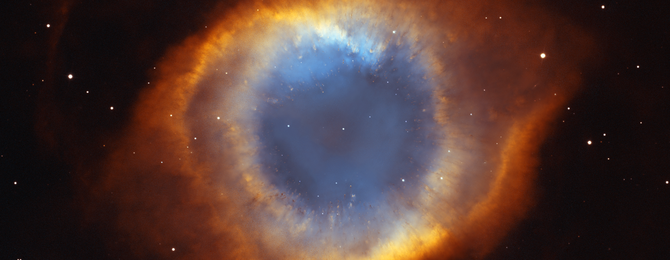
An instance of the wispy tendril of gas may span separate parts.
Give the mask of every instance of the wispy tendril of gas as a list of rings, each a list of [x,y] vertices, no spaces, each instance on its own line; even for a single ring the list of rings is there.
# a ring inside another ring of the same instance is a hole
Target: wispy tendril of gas
[[[159,73],[135,104],[133,117],[114,152],[105,160],[101,178],[89,187],[91,206],[115,196],[114,227],[138,255],[178,256],[184,259],[422,259],[485,256],[535,203],[533,184],[539,163],[538,152],[560,109],[580,86],[580,65],[588,54],[590,43],[579,31],[540,7],[513,1],[324,1],[246,3],[216,16],[207,30],[191,37],[168,52],[157,68]]]

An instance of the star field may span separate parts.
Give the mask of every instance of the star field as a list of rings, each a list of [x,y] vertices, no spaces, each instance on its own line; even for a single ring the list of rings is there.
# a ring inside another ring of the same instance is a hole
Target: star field
[[[238,32],[227,41],[241,46],[237,51],[208,54],[225,57],[203,66],[188,56],[213,41],[215,34],[236,26],[201,14],[243,13],[224,17],[246,21],[253,14],[275,18],[284,10],[268,11],[269,7],[207,1],[197,4],[157,3],[119,4],[117,9],[103,3],[13,3],[16,12],[6,33],[13,43],[6,43],[6,88],[2,96],[2,140],[0,151],[3,189],[3,253],[11,259],[200,258],[268,258],[300,252],[318,257],[378,254],[389,259],[420,258],[398,245],[376,251],[375,242],[404,232],[395,226],[412,227],[422,240],[450,227],[446,224],[471,215],[449,215],[471,210],[504,168],[506,152],[518,147],[536,147],[533,177],[527,178],[534,203],[500,213],[501,219],[519,217],[503,228],[483,257],[487,259],[632,259],[659,259],[670,254],[661,237],[669,232],[667,202],[670,191],[668,118],[667,37],[658,29],[670,24],[658,2],[596,2],[536,3],[556,20],[545,20],[536,40],[520,38],[523,15],[519,6],[480,11],[476,19],[485,22],[434,40],[430,36],[411,38],[433,28],[392,27],[367,38],[393,43],[381,53],[368,46],[352,52],[353,41],[332,44],[297,29],[284,31],[305,38],[264,43],[265,32]],[[522,138],[510,130],[515,121],[546,126]],[[449,239],[438,240],[434,257],[475,258],[450,252]],[[551,38],[565,20],[585,33]],[[437,21],[436,15],[422,9],[409,21]],[[557,108],[535,120],[518,119],[555,104]],[[419,53],[434,53],[439,63],[423,60],[414,45],[428,44]],[[171,84],[187,89],[182,94],[155,91]],[[576,40],[596,47],[591,53],[571,48]],[[417,219],[435,219],[427,222],[443,228],[427,232]],[[446,54],[455,45],[468,55]],[[275,46],[267,57],[253,51]],[[449,98],[448,109],[440,106],[439,97]],[[192,70],[202,72],[198,77],[181,76]],[[477,42],[477,50],[456,44]],[[250,244],[262,244],[264,249],[252,252]],[[428,73],[443,63],[445,70],[432,74]],[[436,201],[425,206],[423,194]],[[439,166],[442,161],[464,166]],[[275,247],[286,251],[273,255]],[[580,80],[569,77],[575,71]],[[459,231],[480,232],[474,228]]]

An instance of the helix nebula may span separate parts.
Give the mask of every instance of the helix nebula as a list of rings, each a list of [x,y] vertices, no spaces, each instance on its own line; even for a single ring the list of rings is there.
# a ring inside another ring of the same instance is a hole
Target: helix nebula
[[[141,92],[133,108],[133,115],[107,159],[88,170],[99,173],[86,183],[87,203],[91,211],[109,210],[108,223],[121,241],[140,257],[177,257],[181,259],[456,259],[485,257],[535,204],[534,181],[538,173],[540,159],[538,153],[559,112],[580,87],[580,67],[592,48],[590,41],[567,21],[540,6],[512,1],[334,1],[246,2],[224,11],[213,10],[209,27],[171,48],[156,67],[150,86]]]

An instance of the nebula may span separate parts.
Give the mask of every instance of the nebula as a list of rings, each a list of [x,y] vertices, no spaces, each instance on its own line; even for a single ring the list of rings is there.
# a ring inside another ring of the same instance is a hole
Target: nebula
[[[555,121],[556,114],[580,87],[580,66],[591,48],[588,39],[551,11],[532,4],[509,1],[332,1],[248,2],[224,11],[212,10],[212,25],[173,47],[156,67],[156,74],[133,107],[133,115],[105,161],[82,168],[98,174],[86,181],[84,201],[91,212],[106,212],[105,218],[90,221],[108,224],[114,239],[139,258],[174,257],[181,259],[452,259],[485,257],[537,202],[533,183],[539,167],[538,151]]]

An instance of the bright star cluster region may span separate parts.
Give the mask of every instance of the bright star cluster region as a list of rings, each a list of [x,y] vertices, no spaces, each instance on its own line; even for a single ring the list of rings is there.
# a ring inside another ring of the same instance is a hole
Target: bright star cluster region
[[[88,170],[101,173],[88,181],[87,204],[92,212],[104,210],[101,201],[113,201],[114,213],[106,217],[136,256],[178,256],[182,259],[445,259],[485,256],[534,204],[533,182],[537,171],[537,154],[552,121],[580,85],[579,69],[592,46],[587,37],[548,11],[528,3],[472,1],[381,1],[247,2],[221,13],[212,10],[213,25],[171,49],[156,67],[157,74],[135,104],[132,117],[109,157]]]

